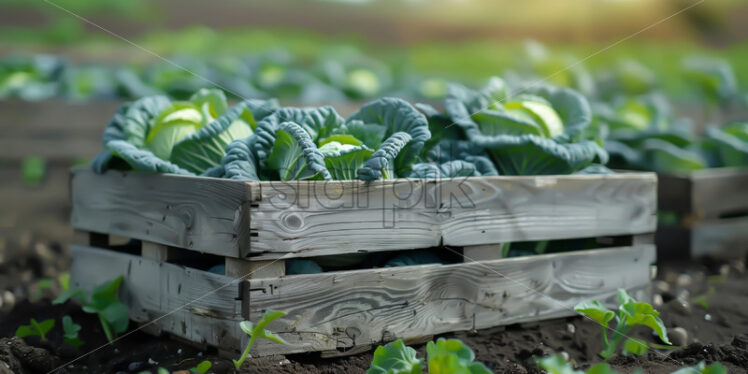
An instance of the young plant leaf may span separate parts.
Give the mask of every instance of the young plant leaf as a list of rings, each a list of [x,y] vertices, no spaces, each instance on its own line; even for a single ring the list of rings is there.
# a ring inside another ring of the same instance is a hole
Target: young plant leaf
[[[46,170],[46,160],[42,157],[36,156],[32,156],[24,159],[22,163],[22,169],[23,183],[28,186],[37,186],[41,184],[44,178]]]
[[[62,292],[67,292],[70,288],[70,273],[68,272],[64,272],[60,274],[59,274],[57,278],[60,288]]]
[[[64,293],[52,302],[55,304],[61,304],[73,298],[77,299],[81,302],[83,311],[87,313],[97,314],[108,340],[111,341],[119,334],[127,330],[129,323],[129,317],[127,308],[120,300],[118,294],[119,288],[123,281],[124,277],[120,276],[115,279],[97,286],[91,292],[90,297],[86,297],[85,291],[78,289],[71,289]]]
[[[536,360],[537,365],[544,370],[549,374],[584,374],[584,372],[575,369],[569,364],[566,361],[561,355],[556,354],[551,356],[541,358]]]
[[[471,349],[465,345],[462,341],[455,339],[448,339],[440,338],[435,342],[428,342],[427,347],[428,363],[429,373],[438,374],[464,373],[467,374],[489,374],[492,372],[481,363],[473,361],[475,356]]]
[[[600,363],[590,367],[587,371],[586,369],[585,374],[618,374],[618,372],[611,369],[610,365],[607,363]]]
[[[402,340],[397,340],[376,348],[371,365],[366,374],[422,374],[421,366],[424,360],[416,358],[416,350],[405,345]]]
[[[34,295],[34,299],[39,299],[43,296],[44,292],[44,290],[51,289],[53,284],[52,279],[48,278],[46,278],[38,281],[36,285],[36,291]]]
[[[37,322],[34,318],[30,318],[30,325],[22,325],[18,327],[15,333],[16,337],[23,338],[29,336],[39,336],[42,340],[46,340],[46,334],[54,328],[55,323],[55,319],[49,319],[39,322]]]
[[[64,315],[62,319],[64,335],[63,336],[64,342],[69,343],[77,348],[85,343],[79,339],[78,334],[81,329],[80,325],[73,322],[72,318],[68,315]]]
[[[190,369],[191,372],[201,374],[205,374],[211,369],[212,365],[211,361],[206,360],[201,362],[197,365],[197,366]]]
[[[621,306],[620,310],[626,317],[626,324],[630,326],[641,325],[649,327],[656,332],[662,341],[668,344],[671,344],[667,336],[667,332],[663,322],[659,317],[659,313],[649,304],[640,302],[630,302]]]
[[[624,342],[623,349],[623,354],[626,355],[640,355],[638,356],[645,355],[648,351],[648,344],[641,340],[633,338],[629,338]]]
[[[69,289],[59,296],[52,301],[53,305],[63,304],[71,299],[76,299],[81,302],[85,302],[86,295],[84,290],[80,289]]]
[[[243,363],[247,357],[256,339],[263,338],[273,341],[280,344],[289,344],[278,335],[266,329],[265,328],[273,321],[287,314],[284,312],[271,310],[267,310],[261,319],[256,325],[249,321],[243,321],[239,324],[241,329],[251,337],[247,345],[247,346],[238,360],[232,360],[237,370]]]
[[[605,327],[607,327],[610,321],[615,317],[615,313],[607,308],[598,301],[587,301],[581,302],[575,306],[574,310],[587,316]]]

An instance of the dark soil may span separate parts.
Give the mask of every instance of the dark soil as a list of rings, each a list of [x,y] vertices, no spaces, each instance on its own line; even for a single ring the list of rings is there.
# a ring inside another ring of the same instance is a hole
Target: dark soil
[[[190,369],[203,360],[209,360],[214,364],[210,372],[223,373],[234,372],[230,358],[219,357],[215,351],[203,350],[167,337],[153,337],[138,331],[132,332],[112,345],[108,345],[96,316],[82,312],[76,304],[52,305],[50,300],[58,291],[55,287],[38,292],[39,279],[55,277],[69,265],[65,245],[37,241],[24,235],[5,235],[0,264],[0,340],[0,373],[46,373],[53,370],[62,373],[132,373],[164,367],[171,371]],[[748,280],[743,261],[734,261],[728,264],[710,261],[698,265],[690,264],[662,269],[654,288],[657,295],[655,303],[672,335],[673,328],[680,327],[687,331],[685,348],[652,352],[642,357],[615,356],[609,362],[614,369],[627,373],[641,367],[645,373],[667,373],[703,361],[709,362],[719,361],[732,373],[744,373],[748,367]],[[443,335],[460,339],[475,351],[476,359],[483,362],[496,373],[540,373],[532,358],[561,352],[582,369],[601,361],[596,354],[602,349],[601,328],[593,322],[577,317],[542,322]],[[357,355],[330,359],[321,358],[319,354],[306,354],[248,359],[240,373],[364,373],[370,366],[372,351]],[[32,337],[22,339],[12,338],[18,326],[29,322],[32,317],[39,321],[53,317],[57,324],[45,341]],[[62,342],[61,317],[69,314],[75,322],[83,326],[79,336],[85,343],[80,350]],[[632,330],[631,335],[652,342],[659,342],[644,328]],[[421,357],[425,357],[425,344],[414,345]],[[7,302],[8,292],[15,301]]]

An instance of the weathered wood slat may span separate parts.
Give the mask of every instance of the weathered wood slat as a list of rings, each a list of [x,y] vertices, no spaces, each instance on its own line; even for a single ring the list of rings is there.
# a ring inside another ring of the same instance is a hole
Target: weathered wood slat
[[[245,281],[243,297],[249,299],[247,319],[258,320],[266,309],[283,310],[289,314],[268,327],[290,341],[287,346],[257,341],[256,353],[261,355],[326,350],[378,343],[400,337],[411,337],[574,315],[573,306],[581,300],[598,299],[612,301],[618,287],[632,290],[639,299],[648,299],[650,265],[655,259],[654,245],[644,244],[637,246],[496,260],[449,265],[431,265],[338,272]]]
[[[371,182],[349,181],[240,182],[228,180],[111,171],[99,176],[88,170],[78,169],[73,172],[73,211],[71,220],[74,227],[95,232],[123,235],[166,245],[232,257],[247,257],[257,261],[286,258],[425,248],[441,245],[470,246],[522,241],[639,234],[653,231],[656,224],[656,176],[651,173],[525,177],[483,177],[446,180],[414,180],[402,179]]]
[[[0,160],[20,160],[29,156],[40,156],[50,160],[64,160],[71,161],[83,158],[91,158],[101,151],[101,132],[122,102],[105,100],[84,104],[74,104],[61,100],[47,100],[40,102],[31,102],[19,100],[3,100],[0,104],[0,129],[3,135],[0,139]]]
[[[239,257],[242,250],[246,250],[249,244],[248,211],[242,207],[249,204],[250,190],[245,183],[228,180],[111,171],[99,176],[88,169],[73,170],[72,181],[72,205],[71,224],[78,229],[121,235],[167,245],[226,256]]]
[[[233,278],[131,255],[87,246],[72,245],[73,262],[71,272],[73,287],[82,287],[86,289],[113,279],[120,275],[125,277],[120,296],[128,306],[132,321],[145,323],[153,321],[159,330],[199,343],[205,343],[213,346],[234,347],[238,349],[243,333],[237,326],[242,319],[239,295],[239,282]]]
[[[748,169],[732,168],[716,168],[696,171],[681,175],[659,175],[659,210],[672,211],[682,214],[682,222],[678,225],[660,225],[656,235],[660,261],[670,261],[689,258],[683,254],[693,257],[708,255],[727,257],[736,257],[748,251],[748,224],[748,188]]]
[[[744,253],[748,252],[748,217],[733,218],[709,221],[709,220],[702,221],[692,227],[690,231],[691,255],[697,257],[707,255],[712,255],[724,257],[742,257]]]
[[[413,180],[380,181],[367,184],[359,182],[336,182],[325,184],[310,182],[278,183],[261,183],[259,204],[251,210],[251,226],[256,235],[251,238],[250,253],[258,259],[316,256],[340,253],[339,247],[349,253],[431,247],[441,244],[459,246],[490,244],[504,242],[634,234],[652,232],[656,224],[656,177],[646,173],[603,176],[504,177],[486,177],[435,181]]]
[[[659,175],[659,205],[660,209],[685,213],[693,215],[697,218],[711,219],[720,217],[720,215],[748,211],[748,191],[745,187],[748,183],[748,169],[742,168],[715,168],[695,171],[687,174],[679,175]]]

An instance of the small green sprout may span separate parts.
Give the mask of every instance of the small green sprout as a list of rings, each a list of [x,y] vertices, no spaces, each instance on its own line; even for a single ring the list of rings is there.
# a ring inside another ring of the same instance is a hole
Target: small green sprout
[[[475,357],[473,351],[460,340],[439,338],[436,342],[427,343],[428,367],[428,372],[434,374],[468,373],[473,374],[491,374],[492,372],[482,363],[474,361]],[[422,374],[423,359],[418,358],[414,349],[405,345],[402,340],[397,340],[376,348],[372,362],[367,374]]]
[[[75,323],[69,315],[65,315],[62,319],[63,327],[64,334],[63,339],[65,343],[69,343],[75,347],[78,348],[85,343],[79,338],[78,333],[81,329],[80,325]]]
[[[46,170],[46,162],[43,157],[35,156],[25,158],[22,162],[22,175],[24,184],[30,186],[37,186],[41,184]]]
[[[618,374],[618,372],[611,369],[610,365],[606,363],[600,363],[590,367],[587,371],[576,370],[560,355],[556,354],[551,356],[540,358],[536,358],[535,361],[538,366],[549,374]]]
[[[421,367],[423,363],[422,359],[417,358],[417,354],[416,350],[410,347],[406,346],[402,340],[398,340],[376,348],[370,368],[366,374],[385,374],[389,373],[408,374],[418,374],[422,373]]]
[[[44,294],[44,291],[48,289],[52,289],[53,285],[53,280],[49,278],[45,278],[40,280],[36,283],[36,291],[35,291],[33,299],[37,300],[41,299]]]
[[[427,352],[429,373],[438,374],[442,373],[446,374],[451,373],[490,374],[492,373],[484,364],[474,361],[475,356],[472,350],[460,340],[439,338],[436,342],[429,342],[427,345]]]
[[[97,314],[99,318],[102,328],[109,342],[112,342],[117,335],[127,330],[129,323],[129,319],[127,307],[122,303],[118,296],[118,291],[123,279],[122,275],[118,278],[95,287],[91,292],[90,297],[87,297],[86,292],[81,289],[70,289],[61,295],[52,302],[55,305],[64,303],[70,299],[77,299],[81,302],[83,311],[87,313]]]
[[[39,336],[42,340],[46,340],[46,334],[54,328],[55,324],[55,319],[49,319],[39,322],[37,322],[34,318],[30,318],[30,325],[23,325],[19,326],[15,333],[16,337],[23,338],[29,336]]]
[[[257,338],[263,338],[282,344],[288,344],[284,339],[268,330],[265,329],[270,323],[276,319],[286,315],[286,312],[267,310],[260,321],[256,325],[249,321],[242,321],[240,324],[240,328],[251,337],[250,338],[247,346],[238,360],[232,360],[237,369],[241,366],[248,356],[251,348]]]
[[[60,290],[63,292],[67,292],[69,290],[70,286],[70,273],[68,272],[63,272],[58,275],[57,279],[60,286]]]
[[[637,325],[644,325],[654,330],[663,342],[670,345],[664,324],[659,317],[659,313],[649,304],[635,301],[623,288],[618,290],[618,313],[609,310],[598,301],[589,301],[580,303],[575,306],[576,311],[587,316],[601,325],[603,340],[605,348],[599,355],[607,360],[614,354],[616,349],[631,328]],[[628,338],[624,344],[623,353],[641,355],[647,352],[649,345],[644,341]],[[614,318],[617,323],[612,338],[608,338],[608,325]]]
[[[202,374],[206,374],[211,367],[212,367],[212,363],[210,361],[206,360],[201,362],[197,365],[197,366],[190,369],[190,372],[195,373]]]

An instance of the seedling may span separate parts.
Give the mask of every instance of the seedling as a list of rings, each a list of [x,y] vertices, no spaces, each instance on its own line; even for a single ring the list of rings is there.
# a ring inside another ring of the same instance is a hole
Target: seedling
[[[72,318],[69,315],[65,315],[62,319],[64,335],[63,338],[64,342],[69,343],[77,348],[84,344],[84,342],[78,338],[78,333],[81,329],[80,325],[73,322]]]
[[[265,328],[273,321],[276,319],[286,315],[286,312],[267,310],[260,321],[256,325],[249,321],[242,321],[240,324],[240,328],[251,337],[250,338],[247,346],[238,360],[232,360],[237,369],[241,366],[248,356],[251,348],[257,338],[263,338],[282,344],[288,344],[285,340]]]
[[[576,370],[560,355],[555,355],[535,359],[536,364],[542,369],[549,374],[618,374],[618,372],[611,369],[610,365],[606,363],[600,363],[591,367],[587,371]],[[696,365],[679,369],[670,374],[727,374],[726,370],[719,362],[715,362],[708,366],[703,361]],[[632,373],[637,374],[642,374],[642,369],[637,369]]]
[[[39,280],[36,284],[36,290],[32,298],[35,300],[41,299],[44,294],[44,290],[55,290],[54,279],[50,278],[44,278]],[[56,279],[57,281],[58,288],[61,292],[65,292],[69,290],[70,278],[70,272],[65,272],[58,275]]]
[[[626,336],[628,332],[633,326],[642,325],[649,327],[656,333],[665,344],[672,345],[668,339],[666,329],[656,310],[649,304],[635,301],[624,289],[618,289],[618,314],[608,309],[598,301],[589,301],[580,303],[575,306],[576,311],[585,315],[601,325],[603,340],[605,348],[599,355],[606,360],[614,354],[617,347]],[[638,339],[628,338],[624,344],[623,353],[641,355],[646,353],[649,348],[647,343]],[[608,337],[609,322],[615,319],[617,323],[612,338]]]
[[[46,169],[46,162],[44,158],[36,156],[26,157],[22,162],[22,175],[24,184],[31,186],[36,186],[40,185],[44,177]]]
[[[39,322],[37,322],[34,318],[30,318],[30,325],[23,325],[19,326],[15,333],[16,337],[23,338],[29,336],[39,336],[42,340],[46,340],[46,334],[54,328],[55,323],[55,319],[49,319]]]
[[[44,291],[48,289],[52,289],[53,285],[53,280],[49,278],[45,278],[40,280],[36,283],[36,291],[33,298],[34,300],[38,300],[41,299],[44,294]]]
[[[491,374],[490,370],[481,363],[474,361],[475,356],[471,349],[458,339],[441,339],[427,344],[428,366],[428,372],[434,374],[460,373],[471,374]],[[378,347],[375,352],[371,366],[366,374],[422,374],[423,360],[418,358],[414,349],[405,345],[402,340],[398,340]]]
[[[403,341],[400,339],[377,348],[374,353],[370,369],[366,372],[369,374],[418,374],[422,373],[422,368],[423,360],[416,357],[417,353],[416,350],[405,345]]]
[[[59,274],[57,278],[60,288],[61,292],[66,292],[69,290],[70,286],[70,273],[68,272],[64,272]]]
[[[206,374],[211,367],[212,367],[212,363],[210,361],[206,360],[201,362],[197,365],[197,366],[190,369],[190,372],[195,373],[202,374]]]
[[[121,302],[118,296],[118,291],[123,279],[122,275],[118,278],[95,287],[92,291],[89,298],[82,289],[70,289],[52,302],[56,305],[64,303],[70,299],[76,299],[80,301],[84,312],[98,315],[102,328],[109,342],[112,342],[117,335],[127,330],[129,323],[129,319],[127,307]]]

